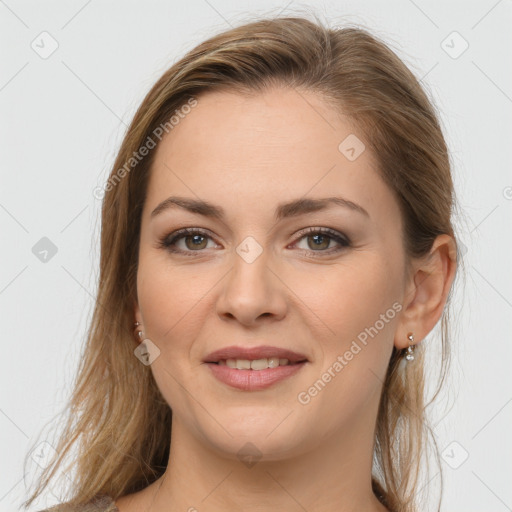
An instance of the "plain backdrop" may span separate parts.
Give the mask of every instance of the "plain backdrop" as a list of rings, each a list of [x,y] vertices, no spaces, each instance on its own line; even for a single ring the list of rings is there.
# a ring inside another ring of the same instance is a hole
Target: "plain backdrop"
[[[510,0],[459,1],[455,2],[422,0],[302,2],[204,0],[172,1],[30,1],[0,0],[0,136],[1,162],[0,214],[1,234],[0,298],[2,337],[0,420],[0,512],[19,510],[36,467],[30,454],[25,468],[23,461],[34,445],[45,451],[43,428],[65,404],[75,372],[95,294],[98,262],[100,202],[92,192],[106,180],[127,124],[144,95],[164,70],[203,39],[262,14],[298,14],[312,10],[332,25],[359,24],[385,40],[419,78],[438,109],[451,154],[457,195],[465,217],[457,220],[464,245],[465,288],[460,280],[454,299],[456,333],[452,368],[445,395],[433,413],[437,415],[435,430],[444,468],[445,484],[442,512],[512,511],[512,382],[510,377],[512,317],[511,227],[512,207],[512,47],[510,39],[512,8]],[[39,506],[56,504],[58,497],[48,493]],[[437,486],[435,473],[428,485]]]

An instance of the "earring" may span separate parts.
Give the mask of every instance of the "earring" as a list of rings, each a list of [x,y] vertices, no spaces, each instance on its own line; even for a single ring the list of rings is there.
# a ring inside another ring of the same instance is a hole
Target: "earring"
[[[144,334],[142,330],[136,330],[136,334],[138,335],[139,341],[142,341],[144,336]],[[135,328],[142,324],[141,323],[136,321],[134,324],[134,326]]]
[[[407,349],[406,356],[405,354],[405,359],[410,362],[414,360],[414,334],[410,332],[407,336],[407,337],[409,341],[409,346]]]

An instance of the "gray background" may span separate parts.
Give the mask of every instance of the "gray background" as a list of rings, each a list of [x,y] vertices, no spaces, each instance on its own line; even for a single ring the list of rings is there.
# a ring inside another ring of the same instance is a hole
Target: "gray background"
[[[0,512],[17,510],[37,465],[29,463],[24,474],[23,459],[35,445],[41,461],[49,454],[42,429],[65,404],[94,299],[97,273],[100,202],[92,192],[106,180],[125,128],[145,93],[166,68],[204,38],[259,14],[299,13],[312,8],[331,24],[358,23],[369,28],[388,43],[418,76],[438,107],[452,157],[457,192],[465,217],[457,220],[465,247],[466,286],[459,280],[454,304],[456,334],[452,372],[442,402],[433,409],[436,439],[441,450],[446,484],[442,508],[443,512],[512,511],[512,439],[512,383],[510,378],[512,315],[511,231],[512,197],[511,148],[512,78],[510,28],[512,21],[512,1],[428,2],[419,0],[308,2],[193,0],[185,2],[84,1],[48,2],[0,0],[0,138],[1,162],[0,215],[2,250],[0,273],[0,305],[2,313],[2,359],[0,411]],[[39,506],[55,504],[59,498],[49,493]],[[439,482],[435,473],[425,485],[435,489]]]

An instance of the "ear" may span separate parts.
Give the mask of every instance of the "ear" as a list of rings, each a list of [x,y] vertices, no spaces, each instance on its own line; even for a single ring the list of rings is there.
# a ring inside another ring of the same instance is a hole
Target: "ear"
[[[398,323],[394,343],[397,349],[407,348],[409,344],[407,337],[408,333],[414,333],[415,344],[423,340],[436,325],[442,314],[452,284],[455,276],[456,266],[456,246],[454,238],[444,233],[436,238],[429,253],[426,257],[415,260],[412,265],[412,271],[408,279],[404,299],[403,310]]]
[[[141,330],[143,322],[142,323],[142,318],[139,306],[137,301],[135,300],[133,304],[133,313],[134,323],[138,322],[142,325],[135,327],[134,325],[134,330]]]
[[[142,315],[140,314],[140,310],[138,302],[135,300],[133,303],[133,320],[134,322],[138,322],[142,324]]]

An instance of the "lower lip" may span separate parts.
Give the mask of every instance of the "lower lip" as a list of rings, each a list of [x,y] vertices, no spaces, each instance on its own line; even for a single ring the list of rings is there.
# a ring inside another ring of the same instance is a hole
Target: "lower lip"
[[[297,373],[306,363],[303,362],[290,365],[280,366],[273,368],[269,368],[262,370],[241,370],[223,365],[222,366],[214,363],[206,363],[211,370],[214,376],[220,381],[232,387],[247,391],[252,391],[265,389]]]

